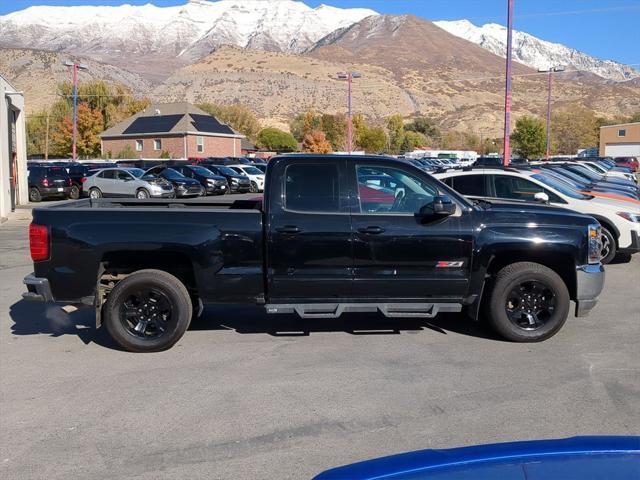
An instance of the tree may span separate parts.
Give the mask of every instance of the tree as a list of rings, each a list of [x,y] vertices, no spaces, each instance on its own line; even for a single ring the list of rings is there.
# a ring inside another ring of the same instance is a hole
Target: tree
[[[516,127],[510,137],[513,143],[514,151],[522,157],[529,159],[539,157],[545,153],[546,147],[546,134],[544,122],[540,118],[525,115],[516,120]]]
[[[331,144],[327,140],[323,131],[315,130],[305,135],[302,144],[303,151],[307,152],[316,153],[330,153],[332,150]]]
[[[347,124],[347,120],[344,114],[339,113],[337,114],[324,114],[321,116],[320,125],[321,129],[325,134],[327,139],[330,143],[333,150],[343,150],[345,147]]]
[[[100,153],[100,140],[98,136],[104,129],[104,122],[103,117],[100,111],[91,108],[86,104],[82,103],[78,105],[77,116],[77,154],[80,156],[98,156]],[[73,132],[73,123],[72,116],[67,116],[59,122],[52,134],[52,153],[62,156],[68,156],[72,154]]]
[[[442,136],[442,134],[440,130],[435,124],[432,120],[426,117],[416,117],[410,122],[405,125],[405,131],[411,131],[421,133],[427,137],[427,138],[431,139],[432,143],[439,143]]]
[[[44,154],[47,134],[47,110],[42,110],[27,116],[26,123],[27,149],[27,156],[41,155]]]
[[[229,105],[221,104],[204,103],[197,106],[203,110],[247,137],[252,141],[255,141],[260,130],[260,124],[254,113],[246,106],[239,104],[233,104]]]
[[[588,108],[577,105],[570,105],[555,112],[552,117],[552,141],[554,153],[567,154],[575,154],[579,149],[584,148],[592,147],[598,144],[599,134],[598,122],[594,112]]]
[[[359,147],[363,149],[368,153],[379,153],[384,150],[384,149],[387,144],[387,136],[385,130],[380,127],[370,128],[366,127],[359,142]]]
[[[308,111],[303,113],[299,114],[290,121],[290,130],[295,139],[299,141],[303,140],[305,136],[315,130],[321,130],[321,126],[322,116],[313,111]]]
[[[470,132],[462,132],[453,130],[445,133],[442,138],[441,144],[444,149],[457,150],[473,150],[478,151],[480,148],[480,140],[478,136]]]
[[[400,153],[405,140],[405,132],[403,119],[401,115],[398,114],[387,117],[386,123],[389,134],[389,153],[396,155]]]
[[[269,127],[270,128],[265,128],[260,131],[257,136],[257,144],[259,148],[275,151],[281,151],[286,152],[295,151],[299,148],[295,138],[289,133],[283,131],[277,128]]]
[[[404,140],[402,145],[401,150],[405,152],[409,152],[415,150],[416,148],[428,146],[429,144],[429,139],[423,134],[419,132],[413,131],[407,131],[404,136]]]

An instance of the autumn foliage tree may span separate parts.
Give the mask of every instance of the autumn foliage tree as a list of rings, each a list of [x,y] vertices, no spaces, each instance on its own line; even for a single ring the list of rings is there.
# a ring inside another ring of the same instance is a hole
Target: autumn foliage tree
[[[303,151],[313,153],[319,153],[323,154],[332,152],[332,147],[331,143],[327,140],[324,132],[318,130],[314,130],[306,134],[303,139],[302,146]]]
[[[598,144],[598,121],[594,112],[588,108],[577,105],[570,105],[554,112],[551,125],[552,135],[552,143],[554,152],[562,154],[576,154],[577,151],[582,148],[592,147]]]
[[[78,155],[88,157],[100,155],[100,139],[98,135],[104,130],[104,120],[102,114],[99,110],[92,109],[86,104],[82,103],[78,105],[77,114],[77,137],[76,142]],[[73,121],[72,116],[65,116],[56,126],[52,134],[52,154],[62,156],[70,156],[72,152],[73,134]]]

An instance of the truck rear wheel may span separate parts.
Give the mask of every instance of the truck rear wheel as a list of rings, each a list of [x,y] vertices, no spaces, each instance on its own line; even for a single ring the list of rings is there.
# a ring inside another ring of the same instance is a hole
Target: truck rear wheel
[[[173,275],[163,271],[149,269],[136,272],[117,283],[109,295],[104,307],[104,322],[111,337],[124,349],[134,352],[153,352],[167,349],[174,345],[183,335],[190,323],[192,315],[192,303],[188,292],[183,283]]]
[[[568,290],[563,280],[556,272],[540,264],[529,262],[519,262],[507,266],[498,272],[493,286],[484,304],[487,319],[494,330],[504,338],[517,342],[536,342],[550,338],[562,328],[568,316],[570,305],[570,298]]]

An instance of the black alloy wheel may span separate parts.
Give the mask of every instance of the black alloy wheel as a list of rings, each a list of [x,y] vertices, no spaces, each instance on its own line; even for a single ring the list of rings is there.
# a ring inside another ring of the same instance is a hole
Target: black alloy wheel
[[[508,295],[505,307],[508,318],[516,327],[526,330],[536,330],[542,327],[552,318],[556,308],[556,297],[553,291],[546,285],[540,281],[526,281],[519,284],[512,289]]]
[[[147,339],[160,337],[168,331],[170,322],[172,321],[172,310],[171,303],[166,294],[158,289],[152,288],[143,288],[128,295],[122,304],[120,310],[120,319],[123,326],[129,334],[139,338]]]

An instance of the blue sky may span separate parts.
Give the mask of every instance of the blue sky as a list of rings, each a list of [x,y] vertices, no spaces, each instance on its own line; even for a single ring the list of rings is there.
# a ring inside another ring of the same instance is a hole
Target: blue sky
[[[640,0],[515,0],[515,10],[514,27],[543,39],[564,44],[600,58],[607,58],[640,67]],[[506,24],[506,0],[315,0],[306,0],[307,5],[316,6],[322,3],[343,7],[368,7],[382,13],[412,13],[431,20],[466,18],[477,24],[492,22]],[[137,4],[152,3],[163,6],[185,4],[185,0],[0,0],[0,15],[35,5],[90,5],[117,5],[123,3]]]

